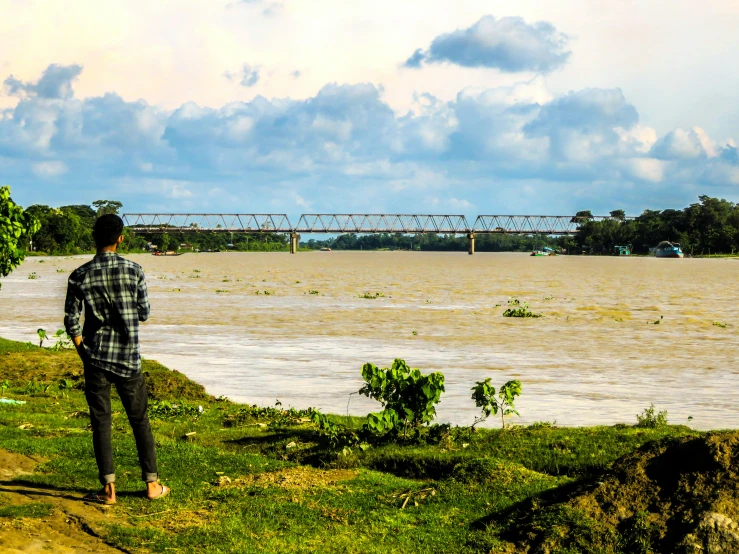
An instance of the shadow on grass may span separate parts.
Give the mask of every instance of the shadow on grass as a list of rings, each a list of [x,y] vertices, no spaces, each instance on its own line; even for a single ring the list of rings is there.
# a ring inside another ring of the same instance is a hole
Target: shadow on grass
[[[565,503],[574,498],[593,491],[599,486],[598,482],[589,478],[568,483],[532,496],[505,509],[494,512],[474,521],[470,525],[471,529],[484,530],[495,524],[502,524],[506,530],[502,535],[509,540],[519,538],[518,532],[523,533],[531,522],[534,514],[554,505]]]
[[[45,496],[76,501],[83,501],[82,496],[74,496],[70,493],[77,493],[83,496],[93,491],[87,488],[77,487],[59,487],[22,479],[0,481],[0,493],[18,494],[38,496]],[[137,492],[116,491],[116,496],[122,498],[146,497],[146,490],[136,491]]]

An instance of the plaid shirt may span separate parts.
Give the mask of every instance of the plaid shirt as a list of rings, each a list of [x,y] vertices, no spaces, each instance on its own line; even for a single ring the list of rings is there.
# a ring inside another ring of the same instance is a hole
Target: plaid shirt
[[[141,360],[138,336],[139,322],[148,320],[150,310],[144,274],[140,266],[113,253],[99,253],[89,262],[76,269],[69,278],[65,306],[65,329],[71,337],[82,336],[84,349],[90,362],[95,366],[123,377],[132,377],[141,371]],[[84,302],[84,328],[80,329],[80,318]]]

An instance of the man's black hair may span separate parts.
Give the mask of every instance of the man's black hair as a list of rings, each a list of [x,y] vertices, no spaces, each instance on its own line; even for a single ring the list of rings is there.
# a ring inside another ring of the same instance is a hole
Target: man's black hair
[[[92,234],[96,245],[98,249],[110,246],[116,243],[123,232],[124,225],[123,221],[118,215],[112,214],[106,214],[97,218],[93,228]]]

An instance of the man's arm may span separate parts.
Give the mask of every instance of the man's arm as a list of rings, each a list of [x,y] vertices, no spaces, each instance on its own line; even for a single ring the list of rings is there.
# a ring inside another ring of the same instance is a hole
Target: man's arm
[[[137,289],[137,308],[139,321],[144,322],[149,318],[150,312],[150,304],[149,304],[147,287],[143,270],[139,270],[139,277]]]
[[[82,345],[82,330],[80,324],[80,317],[83,305],[82,296],[79,284],[76,279],[76,276],[73,272],[68,281],[68,285],[65,303],[65,310],[64,323],[66,332],[71,338],[81,359],[84,354],[84,349]]]

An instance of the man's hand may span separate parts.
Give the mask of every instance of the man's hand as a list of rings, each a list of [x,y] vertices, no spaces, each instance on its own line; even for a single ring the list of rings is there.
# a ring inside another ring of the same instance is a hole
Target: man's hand
[[[85,357],[85,352],[83,344],[83,340],[81,336],[72,337],[72,341],[80,358],[84,361]]]

